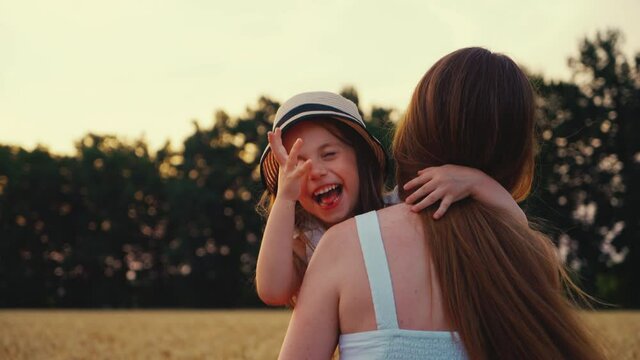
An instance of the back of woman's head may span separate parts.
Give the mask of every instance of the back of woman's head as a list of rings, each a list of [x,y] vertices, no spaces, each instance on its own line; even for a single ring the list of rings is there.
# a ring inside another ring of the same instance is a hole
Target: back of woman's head
[[[556,257],[552,244],[547,237],[530,229],[506,213],[471,200],[454,203],[445,216],[437,221],[432,220],[433,206],[421,213],[430,254],[441,290],[446,314],[460,336],[470,359],[558,359],[563,358],[596,359],[601,357],[574,310],[563,296],[562,281],[573,286]],[[517,199],[524,199],[530,190],[534,166],[534,94],[526,76],[510,58],[479,48],[465,48],[452,53],[439,60],[425,75],[417,86],[405,117],[398,126],[393,145],[393,155],[397,163],[396,175],[399,189],[422,168],[450,163],[474,167],[482,170],[500,183]],[[400,189],[400,196],[404,199],[407,193]]]
[[[523,199],[527,195],[531,185],[534,165],[534,103],[533,92],[526,76],[510,58],[480,48],[465,48],[452,53],[439,60],[424,76],[415,90],[404,121],[399,125],[393,154],[398,164],[398,184],[402,184],[413,178],[418,170],[428,166],[435,166],[451,163],[478,168],[494,178],[513,194],[516,199]]]

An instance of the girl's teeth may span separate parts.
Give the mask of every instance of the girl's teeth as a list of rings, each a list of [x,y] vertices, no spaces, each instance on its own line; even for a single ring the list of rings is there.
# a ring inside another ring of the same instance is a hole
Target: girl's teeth
[[[323,194],[336,188],[338,186],[336,185],[332,185],[330,186],[329,186],[320,190],[315,193],[314,192],[314,196],[317,196]]]

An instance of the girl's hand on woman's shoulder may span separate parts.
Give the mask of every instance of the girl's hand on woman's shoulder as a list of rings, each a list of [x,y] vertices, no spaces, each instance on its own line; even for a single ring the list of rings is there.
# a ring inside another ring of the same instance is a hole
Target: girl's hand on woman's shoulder
[[[433,215],[434,219],[440,219],[444,215],[452,203],[470,197],[484,204],[506,211],[527,226],[528,220],[525,214],[509,192],[493,178],[476,168],[448,164],[443,166],[427,168],[419,171],[416,177],[404,185],[404,190],[417,189],[404,200],[408,204],[413,204],[412,211],[418,212],[440,201],[438,208]]]
[[[478,169],[462,166],[448,164],[442,166],[426,168],[418,172],[416,177],[408,182],[402,187],[406,190],[415,189],[404,201],[408,204],[414,204],[411,208],[413,212],[418,212],[440,201],[438,208],[432,217],[437,220],[444,215],[452,203],[473,195],[476,188],[489,179],[490,177]]]

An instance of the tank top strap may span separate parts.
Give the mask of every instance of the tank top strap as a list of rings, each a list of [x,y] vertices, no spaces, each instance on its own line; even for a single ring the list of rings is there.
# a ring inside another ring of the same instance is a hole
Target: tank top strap
[[[398,329],[398,325],[395,302],[388,264],[376,211],[372,211],[365,214],[359,215],[355,217],[360,244],[362,251],[366,270],[370,286],[378,330],[387,329]]]

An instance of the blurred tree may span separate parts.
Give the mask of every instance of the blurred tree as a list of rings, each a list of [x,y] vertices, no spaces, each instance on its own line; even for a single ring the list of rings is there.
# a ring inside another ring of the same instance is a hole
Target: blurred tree
[[[596,34],[595,40],[584,39],[580,45],[578,57],[570,59],[569,63],[574,72],[574,83],[546,82],[541,77],[534,77],[533,82],[538,86],[541,97],[539,122],[542,138],[539,167],[540,178],[537,189],[529,203],[531,212],[553,221],[558,230],[556,236],[561,254],[582,278],[582,283],[589,291],[606,300],[628,306],[640,306],[640,282],[637,276],[640,271],[640,250],[637,243],[640,238],[640,219],[638,214],[640,177],[640,79],[638,54],[635,59],[635,64],[631,65],[619,50],[621,34],[615,30]]]
[[[260,306],[253,284],[256,257],[264,221],[253,209],[262,189],[258,169],[259,159],[279,103],[264,96],[242,116],[234,119],[220,110],[210,128],[203,129],[194,121],[194,132],[184,141],[182,150],[173,150],[169,143],[152,155],[143,140],[125,143],[112,136],[88,134],[77,142],[74,157],[58,157],[41,147],[29,151],[16,147],[0,146],[0,307],[219,307]],[[526,205],[528,213],[548,220],[561,255],[578,273],[583,287],[605,300],[629,307],[640,307],[640,212],[640,53],[630,63],[619,50],[621,35],[614,30],[581,41],[578,56],[569,60],[575,76],[572,82],[547,81],[539,76],[530,76],[540,94],[538,116],[541,140],[536,187]],[[369,130],[389,149],[394,126],[395,110],[373,106],[368,113],[359,108]],[[350,85],[340,92],[359,106],[359,93]],[[389,163],[388,184],[393,184],[393,163]]]
[[[76,213],[76,224],[75,249],[84,257],[83,262],[92,280],[90,288],[91,304],[95,306],[131,306],[154,305],[152,292],[154,280],[158,275],[157,250],[164,238],[165,215],[168,209],[163,185],[145,143],[141,139],[132,144],[123,143],[114,137],[89,134],[76,144],[78,165],[75,174],[74,189],[78,192],[79,204]]]
[[[229,307],[237,305],[239,301],[255,304],[256,299],[253,287],[254,267],[263,223],[253,208],[258,196],[257,192],[261,187],[258,170],[260,151],[265,146],[267,127],[279,105],[267,98],[261,98],[256,109],[248,109],[246,118],[232,119],[222,111],[215,115],[215,123],[211,129],[203,130],[195,124],[195,133],[184,141],[183,161],[176,166],[177,176],[169,185],[168,190],[173,210],[170,215],[168,229],[174,238],[168,244],[174,244],[169,259],[170,266],[192,266],[193,289],[197,293],[191,297],[199,301],[189,305]]]
[[[55,303],[63,293],[58,291],[64,269],[70,267],[69,246],[65,246],[64,228],[60,227],[65,215],[58,212],[54,204],[63,204],[68,199],[67,195],[59,191],[64,180],[56,160],[50,156],[46,149],[38,148],[30,152],[14,147],[2,146],[0,150],[0,255],[0,304],[12,306],[19,304],[26,306],[47,306]],[[63,230],[57,237],[56,230]]]

